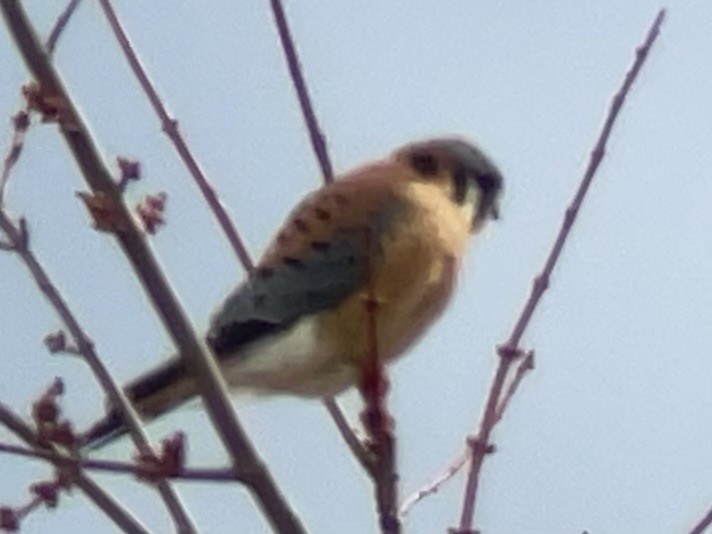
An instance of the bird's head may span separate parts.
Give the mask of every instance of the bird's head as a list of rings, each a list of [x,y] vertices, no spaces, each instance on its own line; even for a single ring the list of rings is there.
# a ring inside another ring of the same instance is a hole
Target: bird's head
[[[503,178],[495,165],[480,148],[461,138],[451,137],[449,138],[437,138],[409,144],[393,153],[395,160],[409,167],[422,180],[436,183],[445,190],[450,198],[463,209],[470,220],[472,232],[478,232],[488,219],[498,219],[498,203],[503,187]]]

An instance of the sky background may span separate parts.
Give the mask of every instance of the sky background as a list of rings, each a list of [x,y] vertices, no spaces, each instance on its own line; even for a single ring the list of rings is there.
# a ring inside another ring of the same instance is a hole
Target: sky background
[[[498,452],[486,460],[475,522],[484,533],[598,534],[687,532],[712,504],[712,207],[712,61],[712,2],[701,0],[669,1],[668,21],[617,123],[604,161],[547,292],[522,343],[537,352],[537,369],[526,379],[494,437]],[[405,141],[454,132],[476,139],[498,163],[507,181],[501,221],[491,225],[466,258],[457,296],[444,317],[412,352],[392,369],[391,409],[397,421],[401,491],[404,497],[441,471],[462,450],[466,434],[475,429],[496,361],[492,347],[506,339],[580,179],[610,101],[660,5],[649,0],[580,2],[380,1],[287,3],[286,7],[318,115],[337,171],[383,156]],[[116,2],[115,7],[162,96],[254,255],[260,254],[292,205],[321,182],[266,2]],[[56,63],[109,165],[120,155],[142,163],[143,179],[128,190],[131,205],[147,193],[168,192],[167,225],[150,243],[197,329],[204,330],[213,307],[245,276],[129,71],[96,2],[83,2],[60,42]],[[7,209],[28,218],[33,246],[116,378],[125,382],[171,354],[171,344],[113,239],[91,229],[88,215],[74,193],[86,188],[54,125],[33,126],[7,192]],[[371,483],[349,454],[319,402],[287,398],[258,399],[238,395],[234,403],[242,421],[309,531],[368,533],[376,530]],[[56,375],[66,380],[65,414],[82,428],[103,412],[103,395],[85,365],[72,357],[48,356],[41,340],[61,325],[17,258],[0,253],[1,400],[23,415]],[[241,486],[178,483],[178,489],[202,532],[268,533],[269,528]],[[55,510],[34,512],[23,524],[23,532],[114,532],[115,526],[76,490]],[[147,427],[156,440],[180,428],[188,433],[191,465],[222,465],[226,456],[200,409],[186,409]],[[405,525],[408,533],[442,532],[459,521],[464,481],[461,474],[413,510]],[[19,90],[28,75],[4,26],[0,31],[0,140],[3,154],[12,139],[9,119],[20,106]],[[156,493],[122,475],[95,476],[154,532],[169,532],[172,525]],[[0,505],[25,504],[28,485],[52,474],[45,464],[0,455]],[[40,34],[45,38],[64,2],[24,1]],[[128,458],[131,448],[127,439],[101,452],[106,458]],[[352,419],[360,412],[355,395],[342,399]]]

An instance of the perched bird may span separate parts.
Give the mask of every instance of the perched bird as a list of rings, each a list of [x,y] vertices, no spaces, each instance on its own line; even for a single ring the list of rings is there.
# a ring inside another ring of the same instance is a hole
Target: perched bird
[[[470,234],[477,233],[490,218],[496,218],[503,179],[495,165],[478,147],[460,138],[438,138],[405,145],[387,158],[355,169],[313,193],[295,208],[250,277],[227,297],[212,318],[206,340],[231,388],[314,397],[333,395],[357,383],[369,346],[367,299],[375,299],[379,306],[376,313],[378,358],[387,363],[404,352],[439,316],[452,295],[458,266]],[[125,390],[141,415],[150,420],[199,394],[181,359],[175,357],[130,383]],[[85,436],[86,445],[97,445],[125,432],[121,414],[113,410]]]

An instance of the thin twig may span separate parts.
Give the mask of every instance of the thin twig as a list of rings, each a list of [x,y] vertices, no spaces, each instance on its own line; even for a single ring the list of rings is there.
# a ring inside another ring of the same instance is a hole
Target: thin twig
[[[437,493],[442,486],[456,474],[466,464],[470,457],[468,448],[466,451],[461,453],[449,466],[430,481],[422,486],[403,501],[399,509],[399,517],[404,518],[417,503],[429,496]]]
[[[312,148],[321,170],[325,184],[333,182],[334,176],[332,164],[329,156],[327,144],[316,115],[302,71],[301,65],[281,0],[271,0],[272,13],[285,57],[290,75],[310,137]],[[348,423],[341,409],[332,399],[323,399],[327,410],[346,444],[367,472],[371,473],[372,467],[368,458],[368,451],[364,451],[363,445]]]
[[[329,156],[327,144],[318,122],[311,100],[291,33],[281,0],[271,0],[272,13],[285,57],[290,75],[310,137],[312,148],[320,167],[325,184],[333,182],[334,178],[333,167]],[[367,450],[364,452],[363,445],[348,423],[341,409],[333,400],[328,398],[323,400],[327,410],[346,444],[367,472],[371,472],[372,467],[369,462]]]
[[[361,420],[370,440],[368,445],[373,457],[370,473],[375,487],[376,503],[381,531],[385,534],[400,534],[401,526],[397,510],[398,502],[398,476],[396,470],[396,442],[393,420],[388,411],[386,402],[389,385],[380,356],[378,345],[378,316],[380,305],[372,280],[367,281],[367,295],[364,301],[364,307],[366,323],[366,351],[360,377],[359,389],[365,405],[361,415]],[[373,251],[372,235],[368,230],[365,236],[366,242],[365,250]]]
[[[212,355],[206,350],[190,324],[186,314],[160,268],[152,251],[123,201],[120,189],[105,166],[83,120],[33,32],[27,19],[21,3],[11,0],[0,0],[0,6],[11,34],[29,69],[37,80],[42,91],[60,104],[61,111],[58,123],[61,131],[93,194],[105,203],[110,212],[114,235],[126,256],[187,367],[195,378],[208,413],[226,448],[236,469],[249,475],[249,486],[253,491],[263,512],[275,530],[282,532],[298,533],[304,530],[299,520],[282,495],[276,483],[244,431],[229,400],[224,380]]]
[[[30,125],[29,110],[27,106],[20,110],[12,117],[13,133],[11,144],[5,157],[3,163],[2,171],[0,174],[0,208],[3,205],[5,189],[9,179],[12,169],[18,162],[23,149],[26,133]]]
[[[614,96],[602,129],[590,157],[589,163],[574,198],[566,211],[558,234],[541,273],[535,277],[531,292],[507,342],[499,348],[499,364],[492,383],[478,433],[470,442],[472,449],[472,457],[464,496],[459,528],[452,531],[458,534],[471,534],[472,530],[479,477],[485,455],[490,450],[489,439],[492,429],[496,423],[497,407],[500,402],[502,389],[514,356],[520,354],[519,343],[541,298],[548,287],[551,275],[572,228],[587,192],[605,153],[605,148],[613,126],[632,85],[641,69],[651,48],[658,36],[665,14],[665,9],[659,11],[642,45],[636,49],[636,58],[631,68],[626,74],[623,84]]]
[[[109,0],[100,0],[100,4],[123,53],[139,83],[149,100],[162,125],[163,130],[172,142],[176,150],[202,194],[227,238],[234,252],[247,272],[253,272],[253,263],[241,237],[222,204],[215,190],[181,134],[178,121],[170,116],[133,47]]]
[[[100,4],[124,55],[161,122],[163,130],[173,143],[180,157],[185,164],[222,229],[239,261],[249,274],[254,270],[254,264],[238,231],[219,199],[217,194],[181,134],[178,121],[170,116],[148,74],[135,51],[109,0],[100,0]],[[290,67],[297,70],[293,78],[312,141],[315,153],[327,183],[332,181],[333,173],[326,146],[323,136],[320,132],[315,114],[311,105],[299,67],[284,16],[282,16],[287,42],[285,49]],[[365,454],[361,454],[355,445],[359,440],[348,425],[340,424],[346,420],[339,406],[325,398],[325,404],[342,437],[362,465],[364,465]]]
[[[87,458],[71,457],[46,449],[34,449],[6,443],[0,443],[0,453],[4,453],[31,458],[48,460],[57,465],[67,467],[121,474],[131,474],[143,479],[146,475],[146,468],[139,464],[121,461],[107,460]],[[233,468],[185,468],[176,473],[167,474],[165,478],[188,481],[217,482],[233,482],[241,480],[240,473]]]
[[[706,514],[690,532],[690,534],[704,534],[708,527],[712,526],[712,506]]]
[[[18,111],[12,118],[13,126],[13,138],[9,149],[3,163],[2,173],[0,173],[0,206],[2,206],[5,189],[7,183],[13,166],[17,163],[22,151],[25,136],[30,124],[29,119],[29,106],[25,106],[25,108]],[[59,16],[55,24],[45,45],[49,56],[53,53],[54,49],[59,38],[68,21],[80,0],[71,0],[63,13]]]
[[[29,114],[30,110],[27,104],[23,109],[19,110],[12,118],[13,128],[13,137],[10,148],[5,158],[2,171],[0,175],[0,207],[3,203],[4,191],[12,168],[17,162],[21,154],[26,133],[30,125]],[[80,0],[70,0],[69,4],[55,22],[45,45],[48,54],[50,55],[54,52],[57,42],[78,4]]]
[[[323,402],[328,412],[332,418],[342,438],[358,461],[367,472],[372,472],[374,460],[371,453],[358,436],[349,423],[343,412],[333,397],[323,398]]]
[[[470,458],[470,445],[440,473],[413,493],[401,503],[399,514],[403,517],[419,502],[429,496],[438,492],[441,487],[458,473],[461,468],[465,466]],[[499,403],[495,410],[494,419],[495,424],[501,420],[511,400],[524,378],[534,367],[534,352],[530,351],[520,362],[518,365],[513,378],[509,383],[508,387],[503,392]]]
[[[27,230],[22,231],[14,225],[4,209],[0,205],[0,227],[11,243],[15,252],[19,255],[39,288],[64,324],[72,338],[76,349],[83,357],[109,397],[113,407],[120,410],[131,436],[139,451],[148,453],[151,449],[138,415],[97,354],[93,343],[84,331],[64,299],[29,246]],[[176,493],[166,481],[159,481],[157,488],[171,515],[178,531],[186,534],[198,532]]]
[[[294,43],[281,0],[271,0],[272,11],[280,40],[285,56],[290,74],[309,133],[313,150],[320,165],[324,181],[329,184],[334,179],[332,165],[328,153],[324,136],[319,126],[317,117],[313,108]]]
[[[495,424],[500,422],[511,400],[518,389],[525,376],[532,370],[534,369],[534,351],[529,351],[519,363],[516,370],[513,378],[505,390],[495,411],[494,420]]]
[[[64,11],[60,15],[55,22],[55,23],[45,44],[46,52],[51,56],[54,52],[58,41],[60,37],[79,4],[80,0],[70,0]]]
[[[84,474],[80,472],[75,475],[73,482],[78,487],[124,532],[135,533],[149,533],[135,518],[100,487]],[[40,450],[47,450],[40,446],[35,432],[10,410],[10,409],[0,402],[0,422],[27,444]]]

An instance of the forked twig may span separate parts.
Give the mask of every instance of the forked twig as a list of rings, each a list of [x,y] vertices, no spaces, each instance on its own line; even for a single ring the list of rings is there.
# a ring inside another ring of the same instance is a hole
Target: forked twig
[[[78,352],[89,366],[111,401],[113,406],[120,410],[132,438],[139,451],[146,453],[150,451],[150,446],[145,432],[142,427],[138,415],[99,357],[91,340],[85,332],[29,245],[29,234],[25,222],[16,227],[1,205],[0,208],[0,228],[12,246],[11,250],[19,255],[39,288],[64,324],[71,337]],[[158,491],[174,521],[178,531],[184,534],[198,532],[175,491],[163,480],[157,484]]]
[[[495,410],[494,419],[495,424],[500,422],[511,400],[525,377],[530,371],[534,369],[534,351],[529,351],[522,359],[517,366],[514,376],[507,387],[504,391]]]
[[[18,110],[16,114],[12,117],[13,127],[13,137],[10,148],[4,160],[2,171],[0,174],[0,207],[3,203],[4,192],[12,169],[19,159],[24,143],[26,133],[30,125],[29,105],[25,105],[22,109]],[[59,38],[64,30],[79,3],[80,0],[70,0],[67,6],[57,19],[44,46],[50,56],[53,53]]]
[[[301,533],[304,529],[243,429],[230,403],[224,381],[213,358],[207,352],[192,327],[176,296],[167,281],[144,237],[122,200],[121,191],[106,168],[87,128],[31,28],[21,3],[13,0],[0,0],[0,7],[12,35],[29,69],[36,79],[42,93],[58,105],[60,130],[82,172],[83,177],[96,196],[110,208],[114,235],[182,357],[195,378],[209,415],[235,467],[250,475],[249,486],[265,516],[277,531]]]
[[[458,473],[461,468],[465,465],[470,458],[470,448],[468,444],[464,451],[454,460],[444,470],[405,499],[401,505],[399,511],[400,516],[403,517],[419,502],[429,496],[438,492],[443,485]],[[494,418],[495,424],[499,422],[503,416],[510,401],[524,378],[534,367],[534,352],[530,351],[518,364],[513,378],[502,394],[499,404],[495,410]]]
[[[172,141],[178,153],[203,195],[240,262],[248,273],[253,272],[254,264],[237,230],[179,130],[178,121],[169,115],[154,85],[133,48],[130,40],[109,0],[100,0],[100,4],[124,55],[161,122],[164,131]],[[326,144],[318,127],[318,123],[305,86],[281,5],[277,5],[275,17],[290,68],[306,122],[310,132],[315,153],[326,181],[330,182],[333,174]],[[333,399],[325,399],[325,407],[337,426],[342,437],[359,461],[363,466],[366,456],[355,444],[360,441],[347,422],[343,413]]]
[[[149,533],[146,529],[126,510],[99,486],[84,474],[80,472],[74,476],[73,483],[81,489],[108,517],[112,519],[119,528],[125,532],[140,533]],[[8,408],[0,402],[0,423],[29,445],[39,450],[43,450],[35,433],[22,419],[18,417]]]
[[[507,342],[498,349],[499,363],[489,391],[488,397],[477,435],[469,440],[472,452],[459,527],[450,531],[456,534],[471,534],[480,472],[485,456],[491,449],[489,442],[491,432],[497,421],[497,406],[501,406],[501,395],[508,371],[514,358],[520,354],[519,343],[541,298],[548,287],[550,278],[595,174],[605,154],[605,148],[613,126],[625,100],[651,48],[659,34],[666,13],[663,8],[658,13],[642,45],[636,49],[636,58],[631,68],[626,74],[623,84],[614,96],[602,129],[592,152],[582,180],[571,203],[567,209],[557,236],[540,274],[535,277],[530,294]]]

